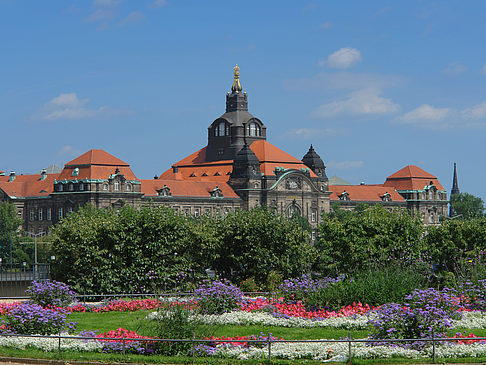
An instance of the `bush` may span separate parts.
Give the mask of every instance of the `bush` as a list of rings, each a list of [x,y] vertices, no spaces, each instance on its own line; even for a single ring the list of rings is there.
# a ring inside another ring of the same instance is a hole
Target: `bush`
[[[241,280],[239,287],[241,291],[249,293],[254,292],[258,292],[259,290],[259,288],[255,281],[256,280],[252,277],[249,278],[242,281]]]
[[[32,281],[31,285],[26,291],[30,296],[33,303],[44,307],[65,307],[75,301],[76,293],[70,289],[68,285],[61,282],[48,280],[42,282]]]
[[[337,310],[345,306],[360,302],[374,306],[392,302],[402,302],[405,296],[415,289],[426,285],[428,279],[422,274],[414,270],[401,269],[397,267],[393,267],[386,269],[378,269],[361,271],[348,278],[341,276],[334,278],[327,277],[320,279],[313,279],[309,276],[304,276],[298,279],[285,280],[280,287],[280,291],[286,300],[301,300],[308,308],[327,308],[333,310]]]
[[[33,334],[44,335],[57,334],[65,330],[72,331],[75,329],[76,323],[72,322],[66,323],[67,314],[61,311],[52,309],[48,309],[36,304],[20,304],[13,307],[5,314],[2,322],[10,332],[17,334]]]
[[[227,280],[219,280],[211,282],[206,280],[194,293],[201,312],[207,314],[219,314],[231,311],[238,307],[238,303],[242,301],[243,297],[242,291],[237,287],[233,285]]]

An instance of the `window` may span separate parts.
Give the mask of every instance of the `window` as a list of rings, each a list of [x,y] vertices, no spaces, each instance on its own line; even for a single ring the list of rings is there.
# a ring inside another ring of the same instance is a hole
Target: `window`
[[[74,189],[74,187],[72,183],[70,183],[68,187],[69,192],[70,191],[73,191]]]
[[[30,221],[34,221],[35,217],[35,211],[36,210],[32,209],[30,211]]]
[[[39,208],[38,215],[38,220],[41,221],[43,220],[43,209],[41,208]]]
[[[339,195],[339,200],[346,200],[344,201],[350,200],[349,195],[346,191],[343,191],[343,193]]]
[[[251,122],[248,126],[248,135],[251,136],[261,136],[261,131],[260,127],[257,123],[253,122]]]
[[[125,190],[128,192],[131,191],[131,185],[130,184],[126,184]]]
[[[58,191],[61,192],[63,191],[63,185],[59,184],[58,187]]]
[[[211,208],[205,208],[205,214],[209,215],[211,210],[209,209]]]
[[[229,135],[229,128],[225,122],[221,122],[216,126],[215,131],[215,136],[225,136]]]
[[[50,221],[51,221],[52,217],[52,210],[51,208],[47,208],[47,220]]]
[[[72,213],[73,209],[74,208],[70,207],[68,209],[68,215],[70,215]]]
[[[316,231],[314,230],[313,229],[311,237],[313,241],[316,240]]]
[[[315,211],[312,211],[311,216],[311,222],[316,222],[316,215],[317,215]]]
[[[184,207],[184,215],[186,216],[190,215],[191,211],[191,208],[189,207]]]
[[[121,184],[117,181],[115,181],[114,184],[114,190],[117,191],[119,190],[119,185]]]
[[[108,190],[108,186],[105,182],[105,184],[103,184],[103,191],[107,191]]]
[[[58,212],[59,214],[58,213],[58,218],[60,221],[63,217],[63,208],[61,207]]]
[[[194,213],[194,217],[197,217],[195,218],[199,217],[200,213],[200,209],[199,208],[195,208]]]
[[[78,176],[79,174],[79,168],[75,167],[77,168],[74,168],[72,172],[72,176]]]
[[[81,183],[79,185],[79,191],[83,191],[84,189],[84,185],[85,184]]]

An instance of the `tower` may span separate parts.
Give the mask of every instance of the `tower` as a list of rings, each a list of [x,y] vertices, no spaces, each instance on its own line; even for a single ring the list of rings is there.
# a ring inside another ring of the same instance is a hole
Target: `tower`
[[[244,147],[245,139],[249,146],[255,141],[260,140],[266,140],[266,128],[263,122],[248,112],[248,97],[247,93],[242,91],[242,87],[240,81],[240,69],[237,64],[234,68],[234,78],[231,91],[226,94],[226,109],[225,113],[214,121],[208,128],[208,143],[206,151],[206,161],[210,161],[233,160],[238,152]]]
[[[460,194],[460,190],[458,186],[457,176],[456,163],[454,163],[453,176],[453,180],[451,192],[450,196],[451,200],[454,195],[456,195]],[[449,217],[453,218],[452,217],[454,213],[452,206],[451,204],[449,207]]]
[[[311,145],[308,152],[306,153],[302,159],[302,162],[308,167],[318,176],[320,180],[324,180],[327,181],[328,179],[325,172],[325,165],[322,159],[321,158],[315,151],[312,144]]]

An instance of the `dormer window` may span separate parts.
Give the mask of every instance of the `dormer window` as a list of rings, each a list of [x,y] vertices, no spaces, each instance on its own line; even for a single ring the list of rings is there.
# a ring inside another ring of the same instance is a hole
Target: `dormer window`
[[[85,184],[81,183],[79,185],[79,191],[83,191],[84,189],[84,185]]]
[[[216,188],[211,191],[210,192],[210,196],[213,198],[222,198],[223,196],[223,194],[221,190],[217,185]]]
[[[63,191],[63,186],[64,185],[60,184],[58,186],[58,191],[61,192]]]
[[[161,189],[157,190],[159,196],[167,197],[172,196],[171,191],[170,193],[170,188],[166,185],[164,185]]]
[[[119,191],[120,183],[117,181],[115,181],[114,184],[114,189],[115,191]]]
[[[108,189],[108,184],[104,183],[106,184],[103,184],[103,191],[107,191]]]
[[[74,190],[74,186],[71,182],[68,187],[69,192],[70,191],[73,191]]]
[[[349,193],[345,191],[342,191],[344,192],[339,195],[339,200],[348,201],[350,200],[349,195]]]
[[[126,184],[126,186],[125,190],[128,192],[132,191],[131,190],[131,184]]]
[[[255,122],[251,122],[248,126],[247,128],[248,130],[248,134],[249,136],[253,136],[260,137],[261,135],[261,129],[259,125]]]
[[[220,122],[215,128],[215,136],[228,136],[229,134],[229,126],[224,122]]]
[[[381,196],[383,202],[390,202],[392,201],[391,196],[387,191],[382,197]]]
[[[75,167],[77,168],[74,168],[72,172],[72,176],[78,176],[79,174],[79,168]]]

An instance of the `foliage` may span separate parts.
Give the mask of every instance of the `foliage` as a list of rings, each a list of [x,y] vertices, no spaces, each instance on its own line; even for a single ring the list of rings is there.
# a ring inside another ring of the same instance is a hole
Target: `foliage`
[[[485,208],[483,200],[480,198],[468,193],[462,193],[456,194],[450,196],[450,202],[453,212],[455,216],[460,216],[464,219],[477,218],[484,216]]]
[[[158,208],[144,208],[139,211],[132,207],[124,207],[117,212],[98,209],[87,206],[63,219],[53,230],[53,251],[57,258],[52,270],[54,278],[65,281],[79,292],[84,294],[134,292],[151,292],[157,289],[168,290],[182,288],[187,277],[186,273],[190,273],[192,281],[196,273],[204,273],[204,262],[199,261],[193,256],[196,251],[200,255],[201,247],[191,240],[189,220],[170,209]]]
[[[194,337],[197,339],[204,338],[212,334],[212,330],[211,326],[205,325],[198,319],[196,313],[189,311],[184,304],[174,303],[161,303],[154,318],[145,320],[142,325],[147,328],[141,328],[153,336],[162,339],[190,339]],[[189,342],[158,342],[154,344],[155,352],[165,355],[186,355],[192,344]]]
[[[10,246],[11,242],[15,243],[18,239],[15,233],[19,228],[23,222],[18,216],[16,208],[14,204],[4,201],[6,202],[0,202],[0,257],[5,258],[10,256]]]
[[[211,282],[206,280],[199,288],[197,288],[194,292],[197,302],[202,313],[207,314],[219,314],[231,311],[238,307],[243,298],[243,292],[237,287],[226,280],[219,280]]]
[[[70,289],[70,287],[64,283],[56,281],[47,280],[42,282],[32,281],[26,292],[30,297],[33,303],[40,305],[43,307],[63,307],[68,305],[75,301],[76,293]]]
[[[239,286],[240,290],[247,293],[258,292],[260,289],[258,285],[256,283],[253,277],[250,277],[240,282]]]
[[[476,272],[481,276],[474,279],[486,279],[486,272],[478,272],[477,270],[484,267],[486,248],[486,217],[480,218],[461,220],[446,220],[439,226],[433,227],[429,227],[428,232],[424,239],[424,243],[429,247],[432,262],[435,264],[437,271],[454,273],[458,282],[460,282],[474,278]]]
[[[350,213],[329,215],[325,214],[319,227],[320,233],[316,246],[319,252],[319,258],[316,264],[316,270],[328,275],[334,276],[344,273],[350,273],[367,269],[384,268],[397,263],[404,267],[416,267],[424,264],[428,259],[427,246],[423,244],[422,238],[424,227],[418,217],[412,217],[407,210],[397,209],[390,211],[379,205],[377,205],[359,213]]]
[[[247,211],[241,210],[214,220],[215,230],[217,237],[217,245],[212,267],[223,277],[233,282],[239,282],[253,276],[258,285],[265,285],[269,272],[274,271],[285,277],[295,277],[310,270],[311,262],[308,257],[315,257],[315,251],[309,242],[309,236],[296,220],[290,219],[266,209],[260,208]]]
[[[4,316],[2,323],[6,326],[7,330],[16,334],[37,334],[42,335],[57,334],[65,330],[73,331],[76,324],[72,322],[66,323],[67,314],[63,311],[43,308],[42,306],[35,304],[19,304],[19,305],[12,307]]]
[[[402,301],[405,296],[415,289],[426,285],[427,278],[416,270],[391,266],[387,268],[364,270],[349,277],[342,276],[335,278],[327,277],[320,279],[311,279],[308,275],[296,280],[287,280],[279,287],[285,298],[303,301],[308,308],[327,308],[334,310],[359,302],[375,306],[390,302]]]

